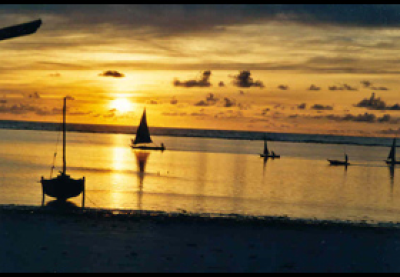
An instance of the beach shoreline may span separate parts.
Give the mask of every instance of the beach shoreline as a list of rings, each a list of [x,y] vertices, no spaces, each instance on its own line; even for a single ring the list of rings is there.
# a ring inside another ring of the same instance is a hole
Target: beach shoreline
[[[41,208],[7,206],[0,208],[0,240],[2,247],[0,251],[0,272],[396,272],[400,270],[397,260],[400,250],[400,231],[396,225],[380,227],[362,223],[353,224],[304,221],[281,218],[257,218],[203,216],[178,213],[171,214],[160,212],[134,211],[126,212],[120,211]]]

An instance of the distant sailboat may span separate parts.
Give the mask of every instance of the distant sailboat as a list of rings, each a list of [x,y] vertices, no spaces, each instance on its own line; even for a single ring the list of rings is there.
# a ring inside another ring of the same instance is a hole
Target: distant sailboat
[[[396,161],[396,137],[393,141],[393,143],[387,159],[386,162],[389,166],[390,165],[400,164],[400,161]]]
[[[42,24],[42,22],[40,19],[34,21],[13,26],[0,29],[0,41],[23,36],[32,34],[36,32]]]
[[[348,156],[349,155],[345,154],[345,161],[333,160],[328,160],[330,164],[330,165],[341,166],[347,166],[351,164],[348,162],[349,158],[348,160]]]
[[[57,198],[57,200],[66,200],[66,199],[78,196],[83,193],[82,203],[84,203],[85,181],[85,176],[81,179],[77,180],[73,179],[68,175],[66,173],[66,98],[64,98],[63,117],[63,170],[60,175],[55,178],[51,179],[47,179],[41,178],[41,182],[43,191],[43,203],[44,201],[44,196],[47,195],[51,197]]]
[[[131,139],[132,145],[130,146],[134,149],[151,150],[159,150],[164,151],[165,147],[163,143],[159,146],[148,146],[147,144],[153,143],[153,142],[150,135],[149,129],[147,123],[146,111],[145,108],[141,119],[140,124],[137,130],[135,140]]]
[[[275,154],[274,151],[272,151],[270,152],[267,145],[267,141],[265,139],[264,142],[264,150],[262,154],[260,154],[260,157],[267,158],[280,158],[280,155]]]

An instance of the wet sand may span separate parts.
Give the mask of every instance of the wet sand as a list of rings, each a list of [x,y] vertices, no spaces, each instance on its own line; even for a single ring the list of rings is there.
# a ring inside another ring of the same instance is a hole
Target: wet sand
[[[107,212],[99,213],[63,212],[35,209],[0,209],[0,272],[399,272],[400,268],[398,261],[400,254],[400,230],[396,228],[382,228],[336,224],[307,224],[276,219],[264,220],[254,220],[210,218],[183,215],[170,215],[159,213],[136,213],[128,215],[120,215]]]

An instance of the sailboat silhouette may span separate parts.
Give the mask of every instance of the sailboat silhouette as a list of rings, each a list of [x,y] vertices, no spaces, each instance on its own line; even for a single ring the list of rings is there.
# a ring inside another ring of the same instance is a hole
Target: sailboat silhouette
[[[267,140],[264,140],[264,150],[262,154],[260,154],[260,157],[265,158],[280,158],[280,155],[275,154],[274,151],[272,151],[270,152],[267,145]]]
[[[328,160],[330,164],[330,165],[339,166],[346,166],[346,167],[351,164],[348,162],[349,158],[348,160],[348,156],[349,155],[345,154],[345,159],[344,161],[334,160]]]
[[[396,138],[394,138],[392,146],[387,159],[386,162],[389,166],[390,165],[400,164],[400,161],[396,161]]]
[[[138,128],[136,134],[136,138],[131,140],[132,144],[131,146],[133,149],[152,150],[159,150],[163,151],[166,149],[163,143],[159,146],[148,146],[148,144],[153,143],[152,139],[151,138],[149,129],[147,123],[146,110],[145,108]]]
[[[71,178],[70,176],[66,174],[66,102],[67,98],[65,96],[64,100],[63,115],[63,169],[57,177],[52,179],[47,179],[41,178],[41,181],[43,193],[43,203],[45,195],[52,197],[57,198],[57,200],[65,201],[66,199],[78,196],[83,193],[82,201],[82,205],[84,205],[85,191],[85,176],[81,179],[77,180]]]

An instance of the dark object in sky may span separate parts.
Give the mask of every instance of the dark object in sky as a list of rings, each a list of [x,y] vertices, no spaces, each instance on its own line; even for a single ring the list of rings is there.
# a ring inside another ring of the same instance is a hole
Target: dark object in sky
[[[34,21],[13,26],[0,29],[0,41],[3,40],[14,38],[22,36],[29,35],[34,33],[38,30],[42,23],[41,19]]]
[[[132,145],[130,146],[134,149],[151,150],[159,150],[164,151],[165,149],[164,143],[160,145],[162,146],[154,146],[140,145],[143,144],[148,144],[153,143],[150,134],[147,123],[146,110],[144,110],[139,126],[136,133],[136,137],[135,140],[131,139]]]
[[[83,192],[82,201],[82,206],[84,206],[85,192],[85,176],[81,179],[77,180],[73,179],[68,175],[66,173],[66,103],[67,97],[64,98],[63,119],[63,170],[57,178],[47,179],[41,178],[41,182],[43,191],[43,199],[42,203],[44,203],[44,199],[45,195],[56,198],[61,201],[65,201],[66,199],[78,196]]]

